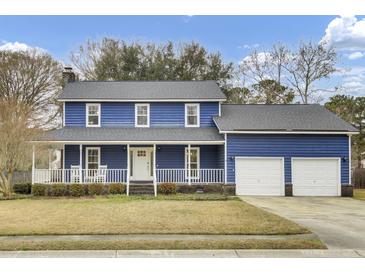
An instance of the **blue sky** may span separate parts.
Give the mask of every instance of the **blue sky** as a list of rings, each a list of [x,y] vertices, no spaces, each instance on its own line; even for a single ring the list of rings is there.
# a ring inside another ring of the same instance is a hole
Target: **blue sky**
[[[339,67],[349,69],[353,68],[360,73],[361,77],[353,78],[352,85],[357,88],[356,94],[365,92],[365,21],[364,16],[342,18],[335,16],[195,16],[191,17],[187,16],[0,16],[0,47],[13,46],[17,42],[33,47],[41,47],[58,59],[68,63],[69,53],[74,50],[88,38],[95,39],[107,36],[123,39],[128,41],[155,42],[163,42],[170,40],[177,43],[181,42],[198,41],[212,51],[220,51],[226,61],[237,63],[244,58],[253,47],[263,51],[275,43],[282,42],[293,47],[298,44],[301,40],[319,42],[325,35],[338,49],[340,58]],[[358,85],[363,84],[363,89]]]

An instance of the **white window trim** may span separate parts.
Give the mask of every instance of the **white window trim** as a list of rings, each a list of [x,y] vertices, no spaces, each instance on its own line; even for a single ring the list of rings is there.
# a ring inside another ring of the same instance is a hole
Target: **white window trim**
[[[100,127],[101,123],[101,104],[99,103],[87,103],[86,106],[86,127]],[[97,106],[99,110],[98,113],[98,124],[96,125],[89,125],[89,107],[91,106]]]
[[[85,156],[86,159],[85,164],[85,168],[86,170],[90,169],[88,167],[89,162],[88,159],[89,151],[92,150],[98,150],[98,170],[100,167],[101,158],[101,154],[100,151],[101,153],[100,147],[86,147]]]
[[[189,103],[190,104],[185,104],[185,127],[200,127],[200,104],[198,103],[191,104]],[[196,106],[197,108],[197,124],[195,125],[188,125],[188,112],[187,110],[188,106]]]
[[[190,150],[196,150],[197,152],[197,169],[198,171],[197,176],[190,176],[188,170],[188,158],[187,156],[189,148],[187,147],[185,147],[184,162],[185,170],[185,174],[186,178],[194,179],[198,179],[199,178],[200,162],[200,147],[191,147]]]
[[[150,104],[148,103],[145,103],[141,104],[135,104],[135,127],[150,127]],[[138,125],[138,107],[141,106],[147,106],[147,125]]]

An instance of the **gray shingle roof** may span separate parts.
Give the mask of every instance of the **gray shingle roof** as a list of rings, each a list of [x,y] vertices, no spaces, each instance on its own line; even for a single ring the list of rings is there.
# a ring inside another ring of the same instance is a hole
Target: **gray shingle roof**
[[[57,130],[49,131],[42,136],[36,141],[93,141],[167,141],[224,141],[223,134],[219,134],[217,128],[112,128],[104,127],[96,128],[74,127],[65,127]]]
[[[215,81],[108,81],[84,81],[80,82],[76,82],[68,83],[59,97],[60,100],[81,99],[94,100],[157,100],[180,99],[186,100],[189,99],[210,99],[225,100],[226,98]]]
[[[214,120],[221,131],[295,131],[340,131],[353,132],[358,130],[322,106],[318,105],[231,105],[227,104],[222,106],[222,113],[221,117],[215,117]]]

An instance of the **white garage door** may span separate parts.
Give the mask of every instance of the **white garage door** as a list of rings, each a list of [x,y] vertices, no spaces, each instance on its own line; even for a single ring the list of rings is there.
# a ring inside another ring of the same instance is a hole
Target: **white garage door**
[[[284,196],[284,160],[281,158],[270,158],[236,157],[235,163],[236,189],[236,195],[261,195]]]
[[[333,158],[329,159],[319,158],[298,159],[292,158],[292,172],[293,194],[295,196],[340,196],[341,192],[340,183],[340,162],[338,158]]]

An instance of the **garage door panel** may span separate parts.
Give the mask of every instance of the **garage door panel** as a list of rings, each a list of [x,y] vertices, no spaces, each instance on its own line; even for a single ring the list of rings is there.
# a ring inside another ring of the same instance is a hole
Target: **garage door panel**
[[[293,195],[298,196],[336,196],[340,195],[339,190],[340,179],[339,172],[339,163],[338,159],[322,159],[318,158],[316,159],[293,159],[292,166],[292,175],[293,191]]]
[[[284,185],[283,178],[283,159],[279,158],[236,158],[236,191],[237,195],[271,195],[276,196],[283,195],[282,190]]]

